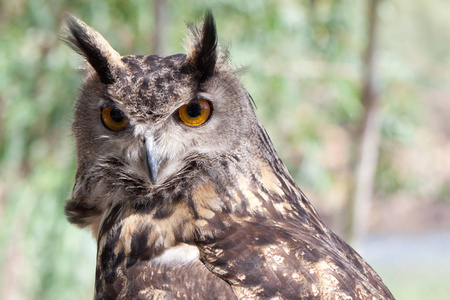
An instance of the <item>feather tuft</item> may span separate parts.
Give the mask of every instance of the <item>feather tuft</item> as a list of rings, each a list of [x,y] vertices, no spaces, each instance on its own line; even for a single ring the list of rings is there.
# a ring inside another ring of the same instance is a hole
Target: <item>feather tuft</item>
[[[82,21],[75,17],[66,13],[65,18],[67,27],[63,30],[63,34],[61,38],[64,41],[75,51],[86,58],[89,63],[95,70],[99,76],[102,83],[107,84],[111,84],[115,82],[114,70],[118,68],[121,63],[121,57],[99,33],[91,28]]]
[[[193,73],[199,77],[201,82],[213,75],[217,60],[217,34],[215,22],[211,11],[207,11],[204,17],[201,30],[192,24],[188,24],[189,33],[188,38],[187,48],[188,54],[185,64],[186,72]]]

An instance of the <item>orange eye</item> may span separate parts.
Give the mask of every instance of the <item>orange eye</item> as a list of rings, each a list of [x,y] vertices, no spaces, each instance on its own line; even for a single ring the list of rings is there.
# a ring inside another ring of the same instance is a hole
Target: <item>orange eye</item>
[[[110,129],[116,131],[123,129],[128,123],[128,119],[125,115],[124,112],[118,109],[113,107],[108,106],[103,108],[102,107],[101,114],[102,120],[105,126]]]
[[[211,108],[210,103],[206,100],[197,100],[190,102],[190,103],[179,108],[178,112],[180,120],[187,125],[192,126],[198,126],[204,124],[209,118],[211,114]]]

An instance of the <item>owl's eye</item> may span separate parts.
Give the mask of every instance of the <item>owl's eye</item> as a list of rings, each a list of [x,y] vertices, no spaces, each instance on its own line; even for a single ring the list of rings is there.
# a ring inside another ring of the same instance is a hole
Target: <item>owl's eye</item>
[[[124,112],[116,108],[108,106],[105,107],[101,109],[101,114],[102,120],[105,126],[110,129],[116,131],[123,129],[128,123],[128,119],[125,115]]]
[[[196,100],[189,103],[179,108],[178,113],[180,120],[187,125],[192,126],[198,126],[204,124],[209,118],[211,114],[211,104],[206,100],[202,99],[200,100]]]

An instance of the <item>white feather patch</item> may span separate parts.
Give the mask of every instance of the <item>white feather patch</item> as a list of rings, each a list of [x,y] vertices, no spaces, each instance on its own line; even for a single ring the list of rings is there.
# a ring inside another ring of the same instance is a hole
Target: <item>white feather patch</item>
[[[166,250],[160,255],[154,258],[149,262],[160,265],[164,266],[177,267],[185,265],[189,263],[194,260],[199,258],[199,251],[197,247],[183,243],[176,246],[170,248]]]

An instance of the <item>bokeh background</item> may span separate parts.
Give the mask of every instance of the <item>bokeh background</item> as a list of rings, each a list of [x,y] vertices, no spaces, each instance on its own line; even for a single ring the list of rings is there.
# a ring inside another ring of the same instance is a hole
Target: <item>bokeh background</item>
[[[378,272],[398,299],[450,299],[450,2],[446,0],[271,0],[215,0],[134,0],[130,1],[42,0],[0,1],[0,299],[92,299],[95,270],[95,242],[88,232],[77,229],[66,221],[63,211],[64,203],[70,196],[75,170],[74,144],[70,131],[72,108],[82,77],[78,69],[84,62],[57,38],[66,12],[74,14],[102,33],[121,54],[181,53],[186,21],[198,21],[207,8],[211,8],[216,18],[220,42],[231,50],[232,63],[243,70],[242,80],[256,102],[258,114],[269,133],[276,148],[298,183],[330,227],[348,240]]]

